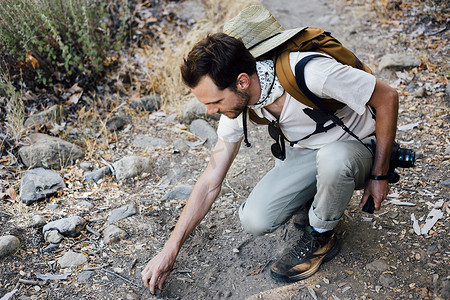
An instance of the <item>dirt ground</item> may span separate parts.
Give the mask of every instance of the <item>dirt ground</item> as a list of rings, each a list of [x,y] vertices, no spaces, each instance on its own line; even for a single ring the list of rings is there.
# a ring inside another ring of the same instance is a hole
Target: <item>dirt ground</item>
[[[174,150],[173,141],[178,139],[193,140],[186,125],[178,122],[166,123],[170,113],[159,112],[136,121],[131,130],[117,133],[117,140],[103,155],[113,162],[130,153],[154,157],[154,172],[135,179],[118,182],[109,177],[95,184],[84,182],[81,170],[76,167],[68,168],[65,177],[68,188],[56,197],[29,207],[20,204],[0,203],[0,234],[14,234],[22,241],[21,249],[13,255],[0,260],[0,297],[18,287],[18,292],[10,299],[289,299],[450,299],[449,248],[450,213],[447,206],[450,190],[442,184],[449,177],[449,103],[441,89],[430,89],[424,97],[412,97],[394,74],[377,74],[384,80],[399,89],[401,96],[400,126],[419,122],[414,128],[398,132],[397,139],[405,147],[415,150],[418,156],[416,168],[400,169],[401,181],[391,187],[391,195],[380,210],[371,216],[362,212],[358,206],[361,193],[356,191],[343,219],[337,227],[341,250],[335,259],[323,265],[314,276],[294,284],[275,282],[270,276],[270,264],[303,233],[288,222],[273,233],[258,237],[245,233],[240,226],[237,209],[256,183],[274,163],[268,147],[270,143],[265,128],[251,127],[249,135],[252,148],[242,147],[224,183],[223,192],[209,213],[185,243],[164,290],[154,297],[142,285],[140,273],[148,260],[161,250],[183,207],[185,200],[163,200],[164,195],[178,185],[193,185],[208,162],[209,150],[204,146]],[[381,25],[379,17],[368,13],[363,1],[312,1],[264,0],[264,4],[271,10],[286,28],[308,25],[322,27],[331,32],[362,59],[376,69],[376,63],[387,53],[403,52],[428,59],[434,64],[447,64],[448,50],[445,45],[437,49],[409,47],[395,41],[402,32],[392,30],[396,23]],[[90,227],[99,232],[105,227],[105,221],[112,209],[131,203],[136,205],[138,213],[115,224],[127,233],[127,237],[116,243],[103,246],[98,237],[87,232],[76,238],[65,239],[56,251],[47,254],[42,251],[46,246],[41,229],[29,226],[31,216],[39,213],[51,219],[79,215],[87,219]],[[74,269],[68,279],[55,281],[36,280],[35,273],[61,273],[56,261],[69,249],[89,255],[88,267],[95,273],[88,281],[77,280],[82,268]],[[444,199],[444,215],[427,235],[415,235],[410,214],[420,218],[430,213],[430,204]],[[170,146],[147,151],[133,147],[131,141],[139,133],[164,139]],[[426,70],[416,75],[417,81],[437,83]],[[411,203],[415,206],[394,205],[392,200]],[[34,280],[34,284],[17,284],[19,279]],[[84,206],[87,200],[92,206]]]

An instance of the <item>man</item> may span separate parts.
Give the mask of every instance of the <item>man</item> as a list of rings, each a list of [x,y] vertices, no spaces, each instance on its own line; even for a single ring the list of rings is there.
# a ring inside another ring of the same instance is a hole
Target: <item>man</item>
[[[327,57],[314,58],[306,66],[304,71],[307,87],[319,97],[336,99],[345,105],[335,113],[354,133],[366,143],[375,138],[371,135],[376,131],[376,148],[375,155],[364,146],[337,126],[332,126],[330,121],[325,121],[318,125],[320,114],[299,102],[285,92],[278,80],[271,60],[257,61],[253,58],[265,54],[300,31],[302,29],[284,30],[268,11],[263,6],[251,6],[225,25],[224,30],[227,34],[221,33],[210,35],[196,44],[190,52],[181,68],[183,79],[200,102],[205,104],[210,114],[222,113],[218,128],[218,141],[212,153],[209,165],[198,180],[172,233],[161,252],[150,261],[142,272],[143,283],[154,293],[156,284],[160,290],[171,271],[182,244],[204,217],[219,194],[222,182],[239,149],[242,138],[247,142],[247,107],[253,109],[255,113],[271,122],[270,135],[278,140],[272,147],[273,154],[280,158],[275,165],[256,186],[239,210],[242,225],[249,232],[260,235],[274,231],[310,199],[315,198],[308,213],[309,223],[301,239],[271,267],[272,278],[284,281],[296,281],[313,275],[322,263],[331,259],[337,254],[339,247],[333,230],[341,218],[354,190],[364,188],[361,208],[372,195],[377,211],[389,192],[388,183],[384,178],[388,170],[390,154],[395,136],[398,107],[398,97],[397,92],[370,74],[339,63]],[[294,52],[290,54],[292,70],[300,59],[312,53]],[[297,142],[294,146],[281,147],[280,136],[284,139]],[[377,111],[376,122],[372,115],[369,106]]]

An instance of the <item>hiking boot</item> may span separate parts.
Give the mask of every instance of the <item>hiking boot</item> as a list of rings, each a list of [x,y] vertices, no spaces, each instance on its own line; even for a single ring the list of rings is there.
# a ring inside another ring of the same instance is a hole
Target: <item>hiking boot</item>
[[[331,260],[339,251],[339,247],[336,236],[332,230],[321,234],[313,230],[311,226],[307,226],[304,234],[300,240],[286,253],[276,262],[271,266],[271,277],[277,280],[288,282],[295,282],[312,276],[318,269],[322,263]]]

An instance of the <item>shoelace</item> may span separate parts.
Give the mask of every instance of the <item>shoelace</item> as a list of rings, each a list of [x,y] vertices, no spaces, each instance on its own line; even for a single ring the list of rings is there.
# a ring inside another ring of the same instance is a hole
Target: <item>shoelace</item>
[[[307,253],[311,253],[313,249],[315,249],[316,246],[318,242],[315,240],[313,236],[305,233],[297,243],[291,249],[291,254],[292,254],[299,259],[306,256]]]

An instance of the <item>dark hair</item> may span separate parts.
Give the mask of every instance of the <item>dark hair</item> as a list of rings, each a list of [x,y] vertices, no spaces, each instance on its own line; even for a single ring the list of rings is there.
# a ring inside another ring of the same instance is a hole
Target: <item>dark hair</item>
[[[220,91],[227,88],[235,90],[237,77],[240,73],[246,73],[252,76],[256,71],[256,60],[245,47],[242,41],[223,33],[216,33],[210,35],[196,43],[185,59],[181,67],[182,78],[185,84],[191,88],[195,88],[203,76],[209,75]]]

